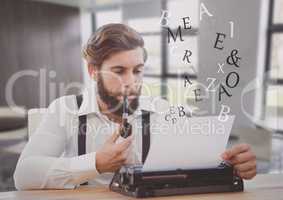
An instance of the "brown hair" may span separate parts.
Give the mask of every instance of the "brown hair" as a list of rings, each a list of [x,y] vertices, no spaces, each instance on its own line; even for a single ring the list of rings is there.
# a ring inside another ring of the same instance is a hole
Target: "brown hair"
[[[90,63],[100,67],[104,60],[116,53],[127,50],[132,50],[138,47],[143,48],[144,52],[144,62],[147,58],[147,53],[144,47],[144,40],[135,30],[128,26],[123,24],[115,23],[111,23],[101,27],[91,36],[83,50],[83,54],[88,63]]]

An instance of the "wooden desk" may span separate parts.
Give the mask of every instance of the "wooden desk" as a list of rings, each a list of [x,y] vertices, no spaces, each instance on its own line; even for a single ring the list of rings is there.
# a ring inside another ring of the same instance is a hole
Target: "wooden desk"
[[[237,193],[226,193],[208,194],[188,195],[182,196],[164,197],[154,198],[155,200],[164,199],[169,199],[180,200],[184,199],[193,200],[228,200],[246,200],[244,199],[252,200],[283,200],[283,174],[262,174],[257,176],[251,181],[245,181],[245,191]],[[119,194],[109,191],[108,188],[91,188],[91,186],[87,186],[74,190],[61,190],[27,191],[22,191],[8,192],[0,193],[0,199],[11,200],[50,200],[78,200],[76,199],[85,200],[101,200],[99,199],[107,200],[105,199],[117,200],[134,199],[132,198],[123,196]]]

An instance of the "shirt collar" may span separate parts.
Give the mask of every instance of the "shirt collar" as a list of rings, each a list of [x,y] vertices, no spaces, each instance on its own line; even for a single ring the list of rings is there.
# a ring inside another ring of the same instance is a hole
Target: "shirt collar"
[[[78,111],[78,116],[87,115],[92,113],[99,114],[101,113],[99,109],[96,96],[97,94],[97,85],[94,81],[91,86],[85,89],[83,93],[83,100],[81,105]],[[151,112],[156,112],[156,111],[152,103],[152,99],[151,97],[141,96],[139,98],[139,105],[137,109],[133,114],[134,115],[141,115],[142,112],[141,111],[143,110]]]

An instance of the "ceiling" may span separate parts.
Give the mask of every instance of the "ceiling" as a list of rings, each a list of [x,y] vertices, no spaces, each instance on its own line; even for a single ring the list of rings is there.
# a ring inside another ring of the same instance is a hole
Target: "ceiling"
[[[76,7],[93,10],[115,7],[121,6],[125,4],[129,4],[139,2],[143,2],[147,1],[148,2],[150,0],[33,0],[31,1],[36,1],[45,2],[63,5],[67,6]]]

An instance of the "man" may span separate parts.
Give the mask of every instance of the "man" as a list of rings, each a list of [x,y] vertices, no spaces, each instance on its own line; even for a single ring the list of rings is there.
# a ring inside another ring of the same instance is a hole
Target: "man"
[[[109,24],[99,28],[89,40],[84,50],[84,56],[88,64],[89,75],[98,83],[83,94],[83,100],[79,109],[74,95],[61,97],[52,102],[48,109],[48,113],[44,117],[36,131],[29,141],[22,153],[17,165],[14,175],[16,188],[20,190],[31,189],[56,188],[74,188],[85,182],[96,184],[109,184],[114,172],[126,163],[141,163],[141,110],[150,111],[150,121],[152,125],[158,121],[158,111],[162,110],[161,106],[166,104],[164,100],[154,100],[147,98],[140,98],[144,64],[147,58],[142,37],[134,29],[122,24]],[[252,179],[256,174],[256,159],[249,146],[245,144],[240,144],[224,152],[222,157],[233,165],[240,176],[245,179]],[[122,140],[119,134],[122,112],[121,105],[124,94],[129,97],[130,113],[129,120],[132,126],[132,136]],[[87,121],[86,132],[86,154],[78,156],[78,143],[77,139],[79,120],[79,116],[86,116]]]

